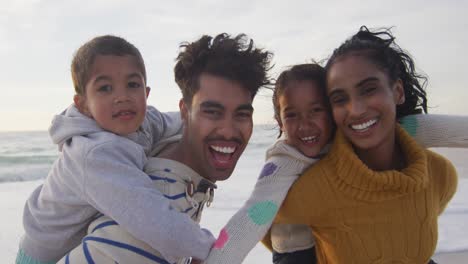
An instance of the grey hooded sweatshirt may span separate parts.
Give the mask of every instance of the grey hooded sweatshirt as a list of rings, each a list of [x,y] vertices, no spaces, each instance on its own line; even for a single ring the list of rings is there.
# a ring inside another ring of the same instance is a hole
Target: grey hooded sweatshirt
[[[92,119],[82,114],[72,105],[62,113],[54,117],[49,132],[54,143],[58,145],[60,153],[44,183],[32,192],[24,207],[23,222],[25,233],[20,243],[20,248],[27,255],[38,261],[47,262],[57,261],[80,243],[87,230],[87,225],[101,213],[113,219],[131,234],[159,251],[168,261],[177,257],[194,257],[198,259],[205,259],[215,239],[207,230],[202,229],[187,215],[172,209],[169,201],[154,187],[154,183],[143,171],[148,156],[159,141],[181,134],[181,122],[179,113],[163,114],[151,106],[147,108],[146,117],[139,131],[123,137],[104,130]]]

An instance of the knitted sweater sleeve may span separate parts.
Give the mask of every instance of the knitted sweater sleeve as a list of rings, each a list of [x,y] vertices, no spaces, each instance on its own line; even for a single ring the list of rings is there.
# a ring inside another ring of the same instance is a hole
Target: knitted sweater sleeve
[[[309,164],[305,164],[298,160],[283,156],[284,157],[274,157],[267,160],[262,170],[252,193],[249,198],[236,214],[232,217],[221,231],[218,238],[204,263],[207,264],[230,264],[241,263],[250,251],[264,236],[268,231],[277,212],[289,189],[302,172]]]
[[[466,116],[423,114],[419,114],[417,115],[409,115],[399,120],[402,126],[418,143],[427,148],[434,147],[445,147],[468,148],[468,117]]]

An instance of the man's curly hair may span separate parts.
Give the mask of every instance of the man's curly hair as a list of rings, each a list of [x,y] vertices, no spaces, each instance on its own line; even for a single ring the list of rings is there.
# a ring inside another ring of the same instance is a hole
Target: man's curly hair
[[[176,64],[174,70],[176,82],[180,88],[183,96],[183,100],[187,103],[191,103],[193,96],[199,89],[199,78],[202,73],[211,74],[215,76],[225,78],[239,83],[249,91],[253,99],[260,87],[271,85],[271,80],[267,72],[271,69],[270,65],[273,53],[255,47],[252,39],[249,39],[245,34],[240,34],[233,38],[226,33],[222,33],[213,38],[213,37],[205,35],[196,41],[191,43],[185,42],[180,45],[181,51],[176,60]]]

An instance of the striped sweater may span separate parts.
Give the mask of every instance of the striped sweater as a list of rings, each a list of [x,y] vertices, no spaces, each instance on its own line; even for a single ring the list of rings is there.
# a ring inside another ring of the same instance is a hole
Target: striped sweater
[[[62,259],[59,263],[159,263],[163,264],[174,263],[182,264],[188,262],[188,259],[178,258],[179,259],[166,258],[159,253],[156,249],[152,249],[149,245],[135,238],[118,225],[119,224],[106,216],[102,215],[92,222],[88,229],[88,234],[83,240],[81,244]],[[201,177],[201,176],[185,165],[172,160],[159,158],[150,158],[144,170],[153,181],[155,186],[166,198],[170,199],[173,209],[188,214],[195,222],[199,222],[201,217],[202,211],[205,205],[209,206],[213,198],[214,192],[216,185]],[[143,213],[134,217],[145,217]],[[181,237],[178,239],[182,240],[187,238]]]

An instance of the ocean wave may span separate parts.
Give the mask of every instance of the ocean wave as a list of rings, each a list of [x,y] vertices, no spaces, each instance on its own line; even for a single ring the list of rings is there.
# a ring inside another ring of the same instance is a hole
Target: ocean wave
[[[52,164],[53,162],[57,157],[56,155],[21,155],[13,156],[7,155],[9,156],[0,155],[0,165],[5,165],[32,164]]]

